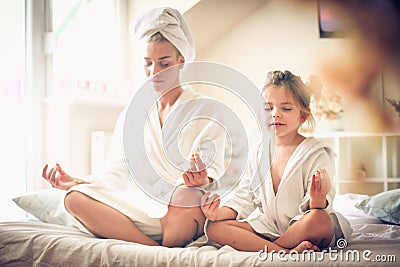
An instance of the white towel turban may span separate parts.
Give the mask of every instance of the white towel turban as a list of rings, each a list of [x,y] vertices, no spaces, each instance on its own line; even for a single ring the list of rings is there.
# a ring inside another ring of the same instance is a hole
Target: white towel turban
[[[167,7],[163,7],[159,8],[155,8],[148,11],[137,18],[130,26],[130,31],[134,33],[139,40],[148,38],[159,31],[167,40],[173,44],[184,57],[186,62],[192,62],[195,56],[194,39],[188,26],[180,12],[175,9]]]

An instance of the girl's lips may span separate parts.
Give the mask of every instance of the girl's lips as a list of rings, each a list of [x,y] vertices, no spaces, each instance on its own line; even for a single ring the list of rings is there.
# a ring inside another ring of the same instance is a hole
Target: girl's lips
[[[272,126],[280,126],[284,125],[284,124],[276,122],[269,124]]]

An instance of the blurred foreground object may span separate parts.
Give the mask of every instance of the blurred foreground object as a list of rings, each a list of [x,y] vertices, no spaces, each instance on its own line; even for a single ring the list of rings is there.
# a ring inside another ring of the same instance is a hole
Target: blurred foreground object
[[[340,14],[346,26],[345,37],[342,43],[330,51],[319,55],[318,64],[321,78],[338,92],[343,98],[346,126],[346,130],[363,131],[400,131],[400,119],[384,98],[400,98],[400,1],[392,0],[349,0],[347,1],[329,1],[336,14]],[[377,86],[381,89],[377,94],[374,90]]]

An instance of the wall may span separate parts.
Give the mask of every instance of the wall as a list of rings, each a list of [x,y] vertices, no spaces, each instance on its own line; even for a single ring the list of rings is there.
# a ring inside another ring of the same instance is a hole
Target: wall
[[[339,48],[346,43],[340,39],[319,39],[317,0],[303,1],[284,1],[280,0],[242,1],[217,0],[220,16],[208,16],[209,13],[216,15],[215,6],[210,4],[214,1],[204,0],[194,5],[184,15],[188,20],[190,25],[194,30],[195,39],[201,44],[196,52],[196,60],[203,61],[213,61],[226,64],[242,72],[258,85],[263,84],[265,71],[276,69],[286,69],[291,70],[300,75],[305,79],[316,70],[316,58]],[[130,74],[133,82],[142,79],[136,75],[135,60],[139,60],[136,56],[134,42],[130,36]],[[151,6],[159,6],[159,1],[146,1],[147,5],[143,5],[141,10],[139,4],[129,4],[128,15],[130,21],[137,15],[139,10],[143,11]],[[213,28],[224,28],[224,32],[216,40],[213,34]],[[205,34],[197,29],[200,22],[206,30],[210,29],[210,34]],[[200,16],[193,17],[192,12],[198,8],[202,8]],[[224,10],[224,2],[226,6],[237,5],[241,8]],[[210,12],[205,9],[203,2],[209,2]],[[185,10],[170,1],[171,6],[180,10]],[[225,25],[231,22],[235,23],[225,30]],[[245,7],[253,3],[253,8]],[[243,13],[248,15],[243,17]],[[236,19],[231,18],[233,15]],[[204,39],[208,39],[208,43]]]
[[[317,0],[302,1],[288,0],[254,0],[250,1],[234,0],[210,0],[170,1],[120,0],[119,12],[126,12],[120,22],[121,30],[127,34],[129,22],[138,14],[151,7],[169,5],[181,11],[193,27],[194,35],[200,45],[197,48],[197,61],[213,61],[231,66],[246,75],[260,88],[264,81],[265,73],[270,70],[281,69],[291,70],[306,80],[309,75],[317,72],[317,64],[327,56],[337,53],[346,46],[346,39],[319,39]],[[71,120],[68,129],[70,141],[64,145],[69,148],[68,152],[64,157],[71,167],[71,174],[84,175],[90,171],[90,131],[101,130],[111,131],[122,105],[104,107],[100,105],[93,106],[89,103],[84,103],[70,108],[67,118]],[[137,89],[145,79],[142,64],[142,60],[138,55],[138,48],[131,35],[120,34],[124,37],[121,47],[129,50],[121,56],[129,59],[127,66],[130,84]],[[202,87],[203,91],[232,104],[236,110],[246,121],[250,121],[247,111],[240,105],[240,100],[231,96],[224,95],[220,89],[215,95],[216,90],[212,87]],[[381,84],[385,84],[385,96],[399,97],[399,91],[393,77],[383,76]],[[128,43],[129,47],[125,47],[124,40]],[[82,152],[82,146],[87,148]],[[59,160],[63,157],[53,157]]]
[[[93,131],[104,131],[107,133],[112,133],[119,115],[123,107],[119,105],[108,105],[103,107],[98,105],[83,103],[76,103],[78,104],[71,105],[69,109],[70,124],[69,131],[69,135],[71,144],[68,162],[70,163],[70,170],[72,174],[79,176],[88,175],[92,173],[91,167],[91,135]]]
[[[305,1],[291,0],[256,0],[250,1],[228,0],[203,0],[192,2],[193,6],[185,11],[184,15],[193,31],[197,46],[196,53],[196,61],[210,61],[225,64],[238,70],[254,82],[257,87],[261,88],[264,82],[266,71],[279,69],[283,70],[287,69],[302,77],[305,82],[312,73],[320,76],[321,63],[339,59],[345,64],[352,60],[348,53],[352,49],[350,40],[337,38],[320,38],[318,20],[318,0]],[[392,107],[385,103],[384,97],[393,97],[398,98],[398,80],[385,74],[380,76],[371,89],[371,98],[375,103],[366,103],[376,106],[375,110],[379,113],[378,109],[384,109],[389,113],[393,125],[400,125],[400,119]],[[137,57],[137,49],[131,41],[130,52],[130,75],[133,85],[137,86],[143,83],[144,77],[141,65],[141,59]],[[372,131],[376,129],[363,122],[354,124],[354,119],[344,123],[349,130],[356,131]],[[130,7],[128,17],[132,18],[140,9],[140,5]],[[146,8],[159,5],[160,1],[147,1]],[[375,117],[374,112],[367,112],[369,108],[358,110],[362,113],[368,113],[368,116]],[[181,10],[185,10],[175,2],[168,2],[173,7]],[[347,87],[340,90],[347,91]]]
[[[261,86],[264,81],[265,73],[270,70],[281,69],[291,70],[306,79],[310,74],[315,72],[315,60],[320,51],[327,53],[335,46],[340,45],[341,40],[335,39],[320,39],[318,26],[317,1],[282,1],[272,0],[264,2],[265,4],[233,27],[206,49],[198,52],[197,60],[217,61],[231,66],[239,70],[249,77],[257,85]]]

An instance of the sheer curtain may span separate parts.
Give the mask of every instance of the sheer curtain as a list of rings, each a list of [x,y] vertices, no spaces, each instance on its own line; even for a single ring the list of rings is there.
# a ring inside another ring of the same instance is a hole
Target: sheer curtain
[[[71,132],[66,132],[65,139],[60,138],[60,128],[55,122],[61,121],[57,114],[58,108],[50,109],[48,101],[56,105],[60,101],[68,107],[68,97],[77,97],[81,93],[90,93],[90,97],[104,96],[107,100],[118,95],[116,89],[126,75],[126,69],[121,62],[123,53],[121,49],[120,14],[125,12],[119,0],[0,0],[0,30],[1,34],[0,51],[0,121],[1,125],[0,144],[0,221],[23,218],[27,215],[10,200],[18,195],[48,187],[41,177],[41,168],[50,160],[60,160],[57,155],[69,154],[69,143],[63,144]],[[48,120],[50,112],[55,120]],[[61,147],[61,151],[50,151]],[[88,152],[90,147],[85,148]]]
[[[27,130],[26,115],[25,66],[25,0],[14,0],[12,1],[0,1],[0,30],[1,34],[0,51],[0,120],[1,125],[0,144],[0,170],[1,174],[0,199],[1,206],[0,220],[4,220],[24,217],[25,213],[21,210],[17,208],[11,200],[14,196],[25,193],[27,185],[26,175],[27,165],[27,145],[26,134]]]
[[[68,90],[67,94],[73,94],[80,93],[73,90],[93,90],[93,93],[103,93],[109,83],[115,81],[118,76],[117,72],[120,70],[117,56],[119,52],[118,46],[119,42],[119,38],[117,30],[116,1],[112,0],[105,1],[95,0],[88,1],[76,0],[70,0],[66,1],[53,1],[53,28],[55,32],[57,40],[57,46],[54,52],[54,75],[56,88],[57,92],[61,89]]]

